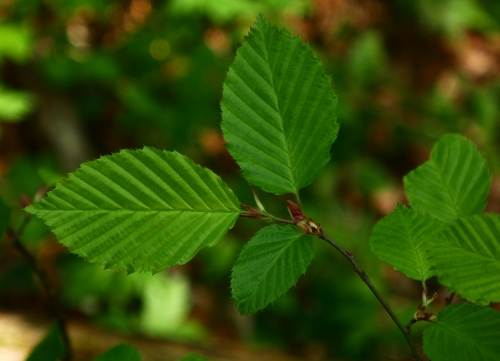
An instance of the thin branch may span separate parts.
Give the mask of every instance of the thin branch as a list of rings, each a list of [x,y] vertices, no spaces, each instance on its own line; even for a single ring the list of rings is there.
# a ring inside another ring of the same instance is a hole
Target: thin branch
[[[22,234],[23,234],[25,229],[29,222],[31,218],[31,217],[27,216],[29,217],[24,217],[24,218],[21,224],[16,232],[10,231],[17,235],[18,240],[19,238],[20,240]],[[3,245],[0,249],[0,254],[6,253],[10,248],[14,246],[14,241],[16,237],[5,237],[7,241],[5,241],[5,245]]]
[[[317,236],[332,246],[338,251],[350,262],[353,267],[353,270],[358,274],[361,279],[368,287],[378,300],[392,319],[403,334],[406,339],[409,346],[411,350],[413,356],[416,361],[422,361],[422,360],[414,344],[411,339],[410,335],[411,333],[410,329],[411,325],[404,327],[400,321],[375,287],[370,280],[367,274],[359,267],[354,258],[352,253],[343,249],[321,231],[321,233]]]
[[[405,327],[406,332],[408,332],[409,334],[411,327],[418,321],[414,318],[412,318]]]
[[[340,246],[323,233],[323,231],[320,226],[315,224],[312,220],[303,215],[298,194],[296,193],[297,200],[299,204],[298,206],[289,201],[288,202],[288,207],[294,220],[287,220],[276,217],[263,210],[258,210],[253,207],[242,205],[251,212],[241,212],[240,216],[264,220],[273,223],[291,224],[300,226],[294,214],[298,212],[302,219],[305,219],[308,223],[310,227],[308,233],[317,235],[318,237],[334,247],[338,251],[352,264],[354,270],[369,288],[382,305],[386,311],[396,324],[405,337],[410,348],[413,356],[416,361],[423,361],[411,339],[411,325],[414,324],[410,321],[405,328],[385,300],[382,297],[370,280],[368,276],[357,264],[351,252],[343,250]],[[290,210],[290,204],[296,208],[299,210]]]
[[[27,217],[17,232],[15,232],[9,228],[7,233],[11,236],[13,246],[25,259],[37,276],[47,296],[50,309],[55,319],[58,326],[60,335],[64,346],[64,352],[62,358],[63,361],[70,361],[72,358],[72,354],[71,345],[66,326],[63,318],[57,304],[56,298],[51,288],[50,283],[45,273],[37,265],[36,259],[34,257],[23,245],[20,240],[20,236],[27,223]]]

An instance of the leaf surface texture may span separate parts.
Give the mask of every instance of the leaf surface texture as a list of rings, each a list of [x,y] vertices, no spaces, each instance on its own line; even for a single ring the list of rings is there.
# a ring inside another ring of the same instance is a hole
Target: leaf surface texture
[[[460,217],[481,213],[485,207],[491,181],[491,175],[486,161],[479,152],[474,144],[466,138],[457,134],[450,134],[442,136],[432,150],[431,159],[404,177],[405,191],[411,206],[427,213],[436,218],[448,223]]]
[[[314,255],[314,246],[312,236],[305,234],[293,226],[270,225],[260,230],[244,247],[233,268],[231,285],[233,298],[235,299],[238,308],[242,314],[252,313],[264,308],[268,303],[272,302],[296,283],[298,279],[307,269]]]
[[[424,330],[423,337],[423,348],[430,360],[437,361],[498,361],[500,357],[500,312],[492,308],[465,303],[458,303],[445,308],[438,314],[438,320]]]
[[[259,16],[245,41],[238,51],[224,84],[221,104],[223,121],[221,125],[228,149],[239,165],[245,178],[251,183],[269,192],[278,194],[293,193],[311,183],[317,174],[330,159],[330,148],[336,137],[338,130],[335,113],[337,98],[333,91],[330,77],[326,76],[320,60],[314,57],[309,46],[303,44],[299,37],[290,35],[287,31],[278,29]]]
[[[175,264],[182,264],[188,261],[203,247],[215,244],[234,224],[240,212],[237,198],[222,180],[211,171],[196,164],[181,154],[147,147],[141,150],[126,150],[85,163],[62,182],[41,201],[25,209],[43,219],[61,243],[86,260],[129,272],[148,271],[155,273]]]
[[[428,243],[429,239],[436,236],[438,232],[442,229],[442,222],[426,214],[413,209],[409,209],[402,205],[397,205],[395,211],[385,217],[374,226],[370,239],[370,245],[373,252],[382,260],[388,263],[396,269],[404,273],[408,277],[417,280],[424,281],[432,276],[430,269],[431,265],[429,260]]]
[[[440,283],[446,286],[452,291],[459,292],[462,297],[474,302],[487,303],[491,301],[500,302],[500,215],[486,214],[459,219],[445,228],[435,246],[431,256],[434,274],[438,276]]]

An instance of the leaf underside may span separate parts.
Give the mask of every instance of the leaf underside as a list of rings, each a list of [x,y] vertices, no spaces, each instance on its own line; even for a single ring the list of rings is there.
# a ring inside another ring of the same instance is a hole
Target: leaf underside
[[[60,242],[87,261],[103,264],[107,267],[133,272],[158,272],[177,263],[182,264],[190,260],[202,247],[214,245],[234,224],[240,213],[238,199],[222,180],[209,170],[196,164],[181,154],[147,147],[141,150],[126,150],[85,163],[52,191],[41,201],[30,206],[26,210],[44,220]]]
[[[312,182],[316,175],[330,159],[330,148],[336,137],[338,130],[335,113],[337,98],[333,91],[330,77],[326,76],[320,60],[314,57],[309,46],[302,44],[299,37],[290,35],[287,31],[278,29],[259,16],[249,34],[240,48],[224,82],[223,97],[221,104],[223,121],[221,125],[229,152],[238,163],[246,180],[268,192],[279,194],[294,193]]]
[[[481,213],[484,209],[492,177],[486,161],[481,155],[474,144],[466,138],[457,134],[448,134],[440,138],[431,153],[431,159],[404,177],[405,191],[412,207],[423,211],[444,222],[449,223],[458,218]]]
[[[233,297],[241,314],[253,313],[264,308],[268,303],[272,302],[296,283],[298,279],[307,269],[314,255],[314,243],[311,235],[305,234],[297,228],[293,226],[270,225],[260,230],[245,246],[239,256],[233,268],[231,285]]]
[[[447,227],[440,235],[441,239],[437,242],[431,255],[432,269],[439,279],[440,283],[446,286],[452,291],[459,292],[461,296],[471,301],[481,303],[500,302],[500,215],[486,214],[459,219]]]
[[[395,211],[385,217],[374,226],[370,239],[370,245],[373,252],[382,260],[388,263],[396,269],[404,273],[408,277],[417,280],[424,281],[432,276],[430,269],[431,265],[429,258],[428,241],[435,236],[442,228],[442,222],[428,215],[413,209],[409,209],[402,205],[398,204]]]
[[[496,361],[500,359],[500,312],[492,308],[465,303],[459,303],[445,308],[439,313],[438,320],[424,330],[423,337],[423,348],[430,360],[441,361]]]

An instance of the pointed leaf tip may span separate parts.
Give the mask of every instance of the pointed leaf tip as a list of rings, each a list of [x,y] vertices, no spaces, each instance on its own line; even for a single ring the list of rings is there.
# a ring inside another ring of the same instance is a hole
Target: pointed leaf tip
[[[181,154],[147,147],[141,150],[125,150],[84,164],[53,190],[41,201],[30,206],[25,210],[44,220],[60,242],[68,247],[70,251],[82,257],[86,260],[131,273],[136,272],[158,272],[172,265],[186,263],[203,247],[215,244],[234,224],[240,213],[239,202],[235,195],[219,177],[209,170],[200,166]]]
[[[338,129],[335,113],[337,100],[332,88],[331,79],[325,75],[321,62],[313,55],[312,50],[297,37],[272,25],[259,15],[253,27],[240,48],[224,82],[223,97],[221,104],[223,121],[221,125],[229,151],[241,168],[243,175],[250,183],[260,187],[265,191],[278,194],[294,193],[311,183],[317,174],[330,159],[330,148],[336,137]]]
[[[486,205],[486,198],[488,194],[492,177],[487,162],[477,149],[476,145],[462,135],[456,134],[446,134],[440,138],[432,150],[430,160],[408,174],[404,178],[405,191],[411,206],[424,212],[444,222],[449,223],[458,218],[481,213]]]

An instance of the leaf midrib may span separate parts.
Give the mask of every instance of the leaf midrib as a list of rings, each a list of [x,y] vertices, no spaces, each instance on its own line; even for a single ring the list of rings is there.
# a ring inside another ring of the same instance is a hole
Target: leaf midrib
[[[410,231],[410,224],[407,220],[406,216],[403,213],[403,220],[408,236],[410,239],[413,246],[414,251],[417,257],[418,268],[418,272],[422,281],[426,280],[425,276],[429,271],[429,267],[424,267],[428,269],[424,273],[424,268],[422,258],[423,258],[419,250],[419,247],[417,247],[416,237],[414,237]]]
[[[91,208],[93,209],[69,209],[71,210],[57,209],[50,210],[44,209],[36,209],[37,211],[42,212],[87,212],[92,211],[115,212],[124,211],[137,212],[180,212],[203,213],[232,213],[230,214],[242,213],[242,210],[226,210],[228,211],[220,210],[204,210],[182,209],[129,209],[125,208],[115,209]]]
[[[280,122],[278,122],[284,135],[286,156],[290,170],[292,183],[293,189],[294,187],[293,193],[296,194],[298,193],[298,187],[295,175],[295,166],[292,160],[291,155],[290,148],[289,148],[287,135],[285,131],[284,124],[284,119],[282,113],[281,105],[280,104],[274,77],[274,72],[270,63],[268,45],[264,39],[264,46],[266,59],[265,63],[270,73],[270,77],[271,85],[275,99]],[[284,74],[286,74],[290,65],[291,61],[290,61]],[[248,46],[252,47],[250,41]]]
[[[298,235],[293,237],[293,239],[290,239],[289,244],[282,248],[282,249],[277,255],[271,265],[266,271],[263,276],[257,284],[253,292],[249,294],[245,297],[239,300],[242,303],[246,300],[251,297],[256,293],[258,292],[258,288],[259,288],[263,281],[267,276],[271,269],[276,265],[277,261],[283,254],[296,240],[302,236],[302,234],[298,234]],[[287,241],[282,241],[285,242]]]

